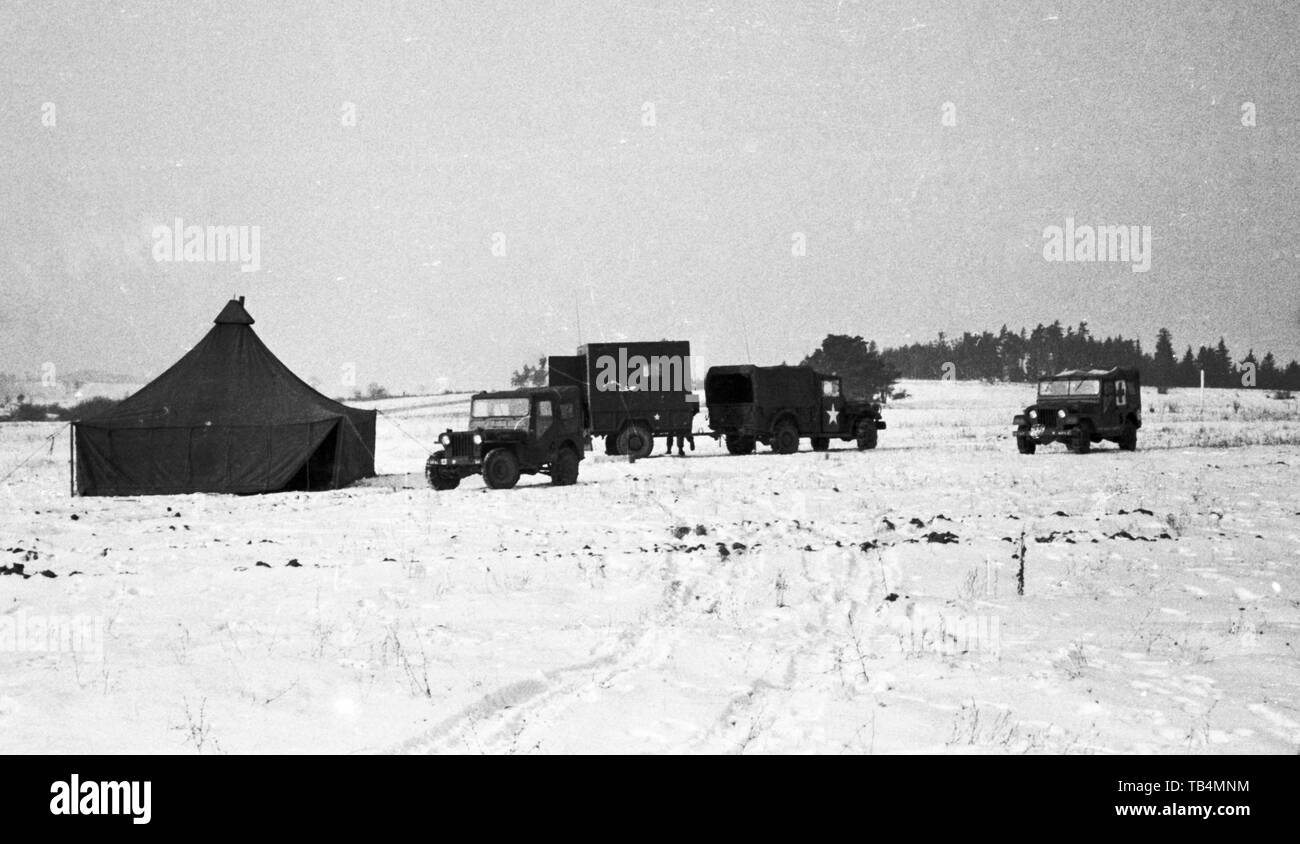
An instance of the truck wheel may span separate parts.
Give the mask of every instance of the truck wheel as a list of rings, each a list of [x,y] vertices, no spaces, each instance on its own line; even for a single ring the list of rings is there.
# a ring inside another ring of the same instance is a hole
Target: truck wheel
[[[443,491],[454,489],[459,485],[460,479],[459,475],[445,470],[435,462],[445,455],[441,450],[434,453],[426,462],[426,477],[429,484],[434,490]]]
[[[1137,429],[1130,423],[1126,423],[1120,436],[1117,442],[1120,449],[1124,451],[1135,451],[1137,446]]]
[[[1027,455],[1033,455],[1036,450],[1036,443],[1031,437],[1027,436],[1017,435],[1016,440],[1019,453]]]
[[[572,449],[566,447],[561,449],[551,467],[551,481],[553,485],[562,486],[576,483],[579,471],[579,457]]]
[[[493,489],[509,489],[514,487],[518,482],[520,475],[519,463],[513,452],[505,448],[496,448],[489,452],[484,460],[482,470],[483,477],[487,486]]]
[[[619,453],[628,455],[636,459],[640,459],[649,456],[653,450],[654,440],[650,432],[642,426],[634,424],[624,429],[618,436],[618,447]]]
[[[830,439],[826,437],[815,437],[811,439],[811,446],[814,451],[828,451],[830,444]]]
[[[1089,453],[1091,445],[1091,439],[1090,434],[1086,427],[1080,426],[1073,432],[1067,446],[1068,450],[1072,453],[1079,454],[1085,454]]]
[[[874,419],[866,419],[859,422],[856,431],[857,446],[859,450],[870,450],[876,447],[878,439],[878,432]]]
[[[755,439],[751,436],[732,434],[725,435],[725,445],[729,453],[736,455],[745,455],[752,454],[755,449]]]
[[[793,422],[786,420],[777,424],[772,434],[771,445],[773,452],[781,454],[789,454],[797,452],[799,447],[799,431]]]

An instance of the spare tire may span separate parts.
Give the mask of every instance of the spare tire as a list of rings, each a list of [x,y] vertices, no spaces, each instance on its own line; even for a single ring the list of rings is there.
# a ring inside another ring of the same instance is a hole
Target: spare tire
[[[878,430],[874,419],[869,418],[859,421],[855,433],[856,434],[857,446],[859,450],[870,450],[876,447],[878,439]]]

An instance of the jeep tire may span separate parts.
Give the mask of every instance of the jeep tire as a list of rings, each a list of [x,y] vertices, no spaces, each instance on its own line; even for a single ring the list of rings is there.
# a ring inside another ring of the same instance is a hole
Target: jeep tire
[[[436,461],[444,456],[445,452],[440,450],[433,454],[426,463],[426,477],[429,484],[435,491],[445,491],[457,488],[460,481],[460,476],[453,471],[448,471],[437,465]]]
[[[1034,440],[1027,435],[1017,435],[1016,438],[1018,450],[1020,454],[1031,455],[1035,454],[1036,450],[1036,444]]]
[[[1125,451],[1135,451],[1137,446],[1137,428],[1130,422],[1126,422],[1123,428],[1122,432],[1117,441],[1119,449]]]
[[[518,461],[514,453],[506,448],[496,448],[489,452],[483,461],[482,472],[485,483],[491,489],[512,489],[517,483],[520,476],[520,469]]]

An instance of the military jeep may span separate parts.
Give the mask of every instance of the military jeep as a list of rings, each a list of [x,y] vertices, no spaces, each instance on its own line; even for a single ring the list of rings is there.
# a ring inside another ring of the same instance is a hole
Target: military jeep
[[[546,387],[479,393],[472,397],[468,431],[445,431],[439,438],[442,449],[433,453],[426,462],[426,478],[435,491],[457,488],[461,479],[481,473],[487,486],[494,489],[509,489],[515,486],[522,474],[549,474],[553,485],[569,485],[576,482],[585,442],[579,391],[573,387]]]
[[[1019,452],[1034,455],[1037,445],[1055,442],[1063,442],[1072,453],[1086,454],[1094,443],[1109,440],[1117,443],[1121,450],[1135,451],[1141,420],[1140,378],[1137,369],[1114,368],[1109,370],[1069,370],[1039,379],[1037,401],[1014,417],[1015,435]]]
[[[807,436],[814,451],[827,451],[832,439],[855,441],[859,449],[875,449],[879,431],[886,428],[879,405],[869,401],[849,399],[843,395],[839,376],[820,373],[807,366],[769,366],[740,365],[711,367],[705,378],[705,397],[711,434],[723,437],[727,450],[734,455],[751,454],[757,442],[767,445],[776,453],[787,454],[798,451],[800,439]]]

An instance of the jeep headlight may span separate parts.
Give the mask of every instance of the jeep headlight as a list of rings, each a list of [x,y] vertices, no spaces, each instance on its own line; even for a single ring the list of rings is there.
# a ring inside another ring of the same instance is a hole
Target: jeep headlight
[[[1060,409],[1057,414],[1059,418],[1064,419],[1067,415],[1065,410],[1064,409]]]
[[[481,445],[483,441],[482,435],[476,432],[473,436],[473,443],[476,445]]]
[[[446,433],[439,436],[439,443],[445,447],[450,446],[451,440],[450,436]]]
[[[1028,414],[1028,417],[1032,420],[1036,420],[1038,416],[1037,411],[1033,409],[1031,409]]]

